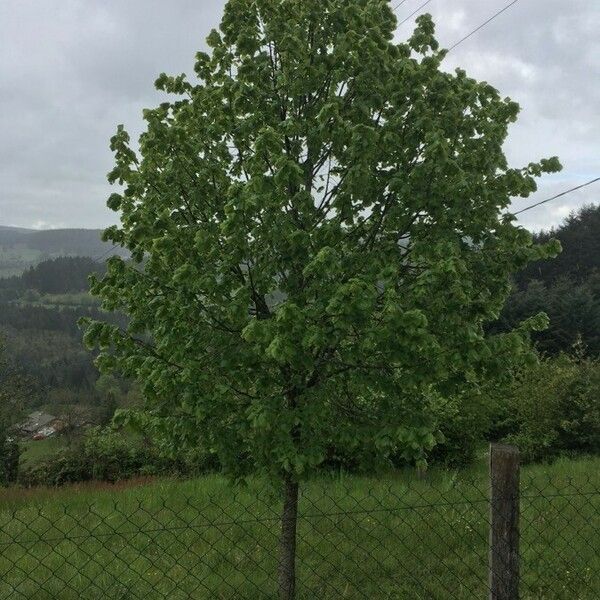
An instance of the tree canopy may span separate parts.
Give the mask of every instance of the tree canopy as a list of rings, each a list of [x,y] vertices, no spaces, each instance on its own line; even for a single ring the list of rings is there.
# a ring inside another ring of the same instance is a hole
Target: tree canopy
[[[561,168],[555,157],[518,168],[509,167],[501,147],[519,108],[487,83],[440,69],[446,52],[438,47],[431,18],[425,14],[408,42],[394,43],[396,20],[387,1],[375,0],[230,0],[219,29],[208,36],[211,53],[198,52],[193,82],[184,76],[160,76],[155,85],[173,98],[144,113],[146,128],[136,149],[122,125],[110,143],[117,159],[109,181],[122,186],[107,202],[120,216],[120,224],[106,230],[105,238],[132,251],[133,263],[111,257],[106,275],[91,287],[107,310],[124,312],[132,317],[126,329],[99,322],[87,322],[86,341],[101,348],[99,366],[136,377],[142,384],[147,403],[144,425],[173,444],[193,444],[203,439],[233,478],[260,471],[297,481],[320,465],[331,446],[354,447],[369,462],[400,452],[409,459],[421,460],[436,441],[426,408],[433,397],[455,394],[504,369],[510,361],[527,353],[527,330],[542,325],[539,318],[508,334],[487,337],[483,325],[497,318],[510,289],[510,274],[530,262],[556,253],[555,244],[540,246],[505,212],[513,196],[527,197],[536,188],[534,177]]]

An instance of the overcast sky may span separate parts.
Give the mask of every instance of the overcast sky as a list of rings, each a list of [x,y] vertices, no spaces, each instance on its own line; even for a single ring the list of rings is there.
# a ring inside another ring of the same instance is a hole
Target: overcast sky
[[[104,205],[110,191],[105,174],[113,165],[107,142],[120,122],[134,135],[140,134],[142,108],[156,105],[160,100],[152,85],[158,73],[192,73],[195,51],[205,48],[204,37],[219,22],[225,0],[0,0],[0,224],[40,228],[107,226],[116,218]],[[545,178],[536,197],[515,200],[515,210],[600,175],[600,0],[521,0],[454,50],[447,57],[447,68],[462,67],[473,77],[486,80],[522,105],[520,121],[512,128],[506,151],[513,166],[521,166],[540,157],[558,155],[565,166],[561,174]],[[431,12],[437,24],[439,41],[448,48],[507,4],[509,0],[431,0],[421,12]],[[600,183],[523,214],[520,222],[532,229],[545,228],[559,223],[571,210],[587,202],[600,202]],[[399,21],[411,15],[425,0],[405,0],[397,10]],[[399,38],[407,38],[414,22],[413,16],[397,30]]]

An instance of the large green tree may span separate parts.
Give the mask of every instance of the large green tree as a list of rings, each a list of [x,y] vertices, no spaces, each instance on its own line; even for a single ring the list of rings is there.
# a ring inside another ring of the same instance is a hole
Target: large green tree
[[[509,275],[529,261],[547,256],[553,249],[533,246],[531,236],[504,214],[512,196],[525,197],[535,189],[534,176],[560,168],[556,158],[509,169],[502,148],[508,125],[516,119],[519,106],[459,70],[449,74],[440,68],[446,52],[438,48],[430,16],[422,16],[408,42],[393,42],[396,19],[386,0],[229,0],[220,28],[207,37],[211,53],[197,53],[196,80],[162,74],[155,84],[172,99],[144,113],[147,127],[135,149],[121,125],[111,142],[117,160],[109,180],[124,187],[109,198],[109,207],[120,213],[120,225],[109,228],[105,238],[129,249],[134,262],[111,258],[106,276],[92,284],[107,310],[125,312],[132,317],[126,330],[102,323],[88,323],[86,341],[101,348],[99,365],[139,379],[147,401],[146,426],[174,444],[205,444],[218,454],[224,470],[235,478],[262,471],[284,483],[279,587],[283,598],[294,596],[295,532],[299,482],[321,465],[331,447],[353,448],[368,462],[395,454],[419,460],[436,441],[426,416],[430,398],[458,393],[497,372],[526,349],[526,329],[486,339],[483,325],[497,316],[509,291]]]

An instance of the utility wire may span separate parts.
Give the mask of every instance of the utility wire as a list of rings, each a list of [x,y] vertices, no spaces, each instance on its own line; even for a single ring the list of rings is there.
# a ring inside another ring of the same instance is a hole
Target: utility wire
[[[597,177],[587,182],[564,191],[556,195],[526,207],[518,211],[511,213],[515,216],[569,194],[573,192],[586,187],[600,181],[600,177]],[[452,50],[460,44],[468,39],[518,2],[520,0],[513,0],[500,10],[495,13],[480,25],[448,48],[448,52]]]
[[[569,194],[573,192],[586,187],[600,181],[600,177],[597,177],[587,182],[564,191],[556,195],[531,205],[513,213],[515,216]],[[479,31],[500,15],[516,4],[520,0],[512,0],[511,2],[495,13],[480,25],[448,48],[448,51],[450,51]],[[398,25],[400,25],[408,20],[428,4],[430,0],[428,0]],[[394,7],[394,10],[404,3],[404,0],[400,4]]]
[[[533,204],[518,211],[512,213],[513,215],[517,215],[544,204],[564,196],[571,193],[575,191],[586,187],[600,181],[600,177],[596,177],[588,182],[564,191],[556,195],[541,201]]]
[[[450,47],[448,50],[449,52],[483,28],[497,17],[503,13],[519,1],[520,0],[513,0],[503,8],[490,17],[484,22],[475,29],[469,33]]]
[[[518,2],[520,0],[513,0],[491,16],[480,25],[448,48],[448,52],[452,50],[475,34]],[[565,191],[561,193],[512,213],[515,216],[522,213],[549,202],[569,194],[575,191],[586,187],[600,181],[600,176],[585,183]],[[431,2],[431,0],[427,0],[404,19],[398,23],[398,27],[402,25],[412,18],[416,14]],[[118,246],[114,245],[102,255],[94,259],[97,263],[101,260]],[[401,6],[408,0],[402,0],[392,7],[392,11],[396,11]]]
[[[98,263],[107,256],[114,250],[119,246],[115,244],[102,254],[99,256],[95,258],[93,258],[93,261]]]
[[[395,11],[407,1],[408,0],[402,0],[392,7],[392,11]]]
[[[427,5],[431,2],[431,0],[427,0],[409,15],[398,24],[398,27],[402,25],[409,20],[416,14],[420,11]],[[398,5],[399,7],[402,3]],[[394,10],[397,8],[395,6]]]
[[[513,0],[491,16],[485,21],[469,33],[448,48],[448,52],[452,50],[483,28],[496,18],[506,11],[518,2],[520,0]],[[409,20],[431,2],[431,0],[427,0],[414,11],[399,23],[398,27],[400,26]],[[408,0],[402,0],[401,2],[392,7],[393,12]]]

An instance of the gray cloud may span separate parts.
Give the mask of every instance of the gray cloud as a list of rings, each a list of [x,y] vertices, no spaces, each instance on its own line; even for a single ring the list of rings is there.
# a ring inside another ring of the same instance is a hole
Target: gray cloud
[[[161,99],[151,86],[158,72],[191,72],[196,50],[205,48],[204,37],[219,22],[224,0],[129,0],[125,2],[114,0],[4,0],[0,7],[0,224],[45,227],[76,226],[107,226],[115,217],[104,206],[110,190],[104,176],[113,162],[107,145],[117,123],[124,123],[134,136],[141,130],[141,108],[154,105]],[[463,67],[473,76],[488,81],[522,105],[521,119],[513,128],[506,149],[511,162],[517,166],[544,156],[559,155],[565,167],[563,173],[544,179],[537,194],[527,200],[515,200],[516,209],[600,175],[600,60],[600,6],[596,0],[571,0],[567,8],[562,0],[522,0],[490,24],[451,52],[447,60],[447,68]],[[503,0],[432,0],[426,9],[434,15],[441,44],[450,46],[507,3]],[[521,223],[537,229],[557,224],[571,209],[600,198],[600,187],[591,187],[521,215]],[[420,5],[421,0],[408,0],[397,10],[400,21]],[[410,35],[412,20],[400,26],[399,39]]]
[[[575,186],[600,174],[600,116],[597,111],[600,100],[600,41],[597,32],[600,27],[600,5],[592,0],[573,0],[567,4],[560,0],[521,0],[487,26],[453,50],[447,58],[448,68],[463,67],[474,77],[486,80],[522,105],[520,119],[512,128],[505,148],[512,165],[519,166],[545,156],[558,155],[565,168],[562,173],[542,179],[536,194],[527,199],[515,199],[514,206],[516,210]],[[450,2],[434,0],[428,7],[437,24],[438,36],[444,46],[449,47],[507,4],[507,0],[454,0]],[[549,227],[557,224],[572,210],[583,204],[600,200],[600,185],[582,190],[522,214],[520,220],[525,226],[536,229]]]

